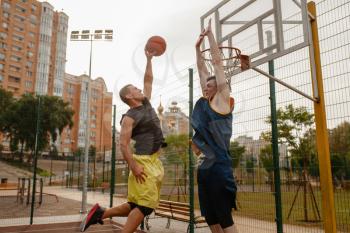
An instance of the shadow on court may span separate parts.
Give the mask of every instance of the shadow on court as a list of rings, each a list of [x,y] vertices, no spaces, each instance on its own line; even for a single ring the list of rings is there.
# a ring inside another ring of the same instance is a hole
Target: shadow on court
[[[4,227],[0,227],[0,233],[71,233],[80,232],[79,229],[80,223],[76,222],[74,223],[63,223],[47,224],[19,226]],[[113,221],[105,221],[105,225],[94,225],[89,227],[85,232],[90,233],[114,233],[121,232],[122,225]],[[137,230],[136,233],[144,233],[143,231]]]

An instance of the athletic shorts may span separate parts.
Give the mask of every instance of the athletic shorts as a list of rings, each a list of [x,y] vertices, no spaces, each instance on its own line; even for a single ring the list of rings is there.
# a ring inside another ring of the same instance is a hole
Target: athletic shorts
[[[198,182],[198,190],[201,213],[206,219],[208,225],[220,224],[223,229],[232,225],[233,225],[232,212],[231,214],[232,208],[236,208],[236,192],[237,188],[233,178],[232,169],[230,166],[218,163],[214,163],[213,165],[209,167],[204,169],[198,168],[197,180]]]
[[[129,174],[128,183],[128,194],[127,201],[134,203],[137,205],[146,207],[154,209],[158,206],[160,198],[160,189],[164,174],[164,171],[162,163],[159,159],[159,153],[155,153],[151,155],[133,155],[133,159],[140,165],[144,168],[144,171],[147,176],[142,184],[138,183],[136,179],[131,170],[130,170]]]

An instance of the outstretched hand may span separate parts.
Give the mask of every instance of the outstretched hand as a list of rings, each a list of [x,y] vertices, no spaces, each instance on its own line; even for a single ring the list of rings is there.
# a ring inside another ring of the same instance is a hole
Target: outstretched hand
[[[147,60],[151,60],[153,57],[154,55],[155,57],[156,51],[151,51],[153,52],[148,51],[145,47],[144,52],[145,50],[145,54],[147,58]]]
[[[204,29],[202,31],[198,39],[197,40],[196,44],[196,48],[199,48],[204,39],[205,36],[208,35],[209,32],[211,32],[211,19],[209,19],[208,26]]]

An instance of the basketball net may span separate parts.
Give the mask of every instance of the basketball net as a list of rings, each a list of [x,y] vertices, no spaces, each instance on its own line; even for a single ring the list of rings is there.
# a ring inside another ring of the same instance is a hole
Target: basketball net
[[[237,48],[226,46],[219,46],[220,55],[226,80],[230,90],[231,92],[231,79],[234,74],[235,69],[239,69],[244,70],[249,69],[249,57],[245,55],[242,55],[240,50]],[[206,49],[202,51],[201,52],[204,60],[208,71],[211,76],[215,75],[214,71],[214,67],[212,61],[212,56],[210,50],[211,49]]]

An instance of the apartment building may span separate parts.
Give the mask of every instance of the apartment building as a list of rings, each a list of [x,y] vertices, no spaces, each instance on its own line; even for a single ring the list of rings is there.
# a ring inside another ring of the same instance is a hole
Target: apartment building
[[[111,150],[111,125],[112,93],[108,92],[103,79],[90,80],[87,75],[76,76],[65,73],[68,26],[68,16],[63,12],[57,12],[50,3],[33,0],[0,0],[0,87],[13,93],[16,98],[27,93],[33,93],[41,95],[52,95],[61,97],[65,100],[70,102],[75,112],[74,119],[74,126],[71,130],[65,129],[63,135],[57,142],[58,151],[65,154],[70,153],[79,147],[85,147],[86,115],[87,117],[86,87],[87,83],[91,83],[91,105],[90,143],[96,147],[97,151]],[[0,135],[0,142],[8,149],[8,141]]]
[[[66,49],[67,41],[68,17],[64,12],[55,12],[53,6],[47,2],[40,2],[33,0],[2,0],[0,10],[1,23],[0,28],[0,86],[5,89],[13,92],[14,96],[18,97],[26,93],[51,94],[62,97],[63,81],[65,70]]]
[[[72,107],[75,112],[73,119],[74,125],[72,129],[66,128],[58,141],[56,146],[58,147],[60,152],[68,154],[77,149],[78,148],[85,148],[86,134],[87,106],[87,86],[91,84],[90,101],[90,144],[96,147],[97,152],[107,151],[111,150],[112,140],[112,130],[111,126],[112,116],[112,93],[107,91],[106,84],[102,78],[98,78],[94,80],[90,80],[88,75],[75,76],[67,73],[64,78],[63,87],[64,90],[62,94],[63,99],[71,104]]]

